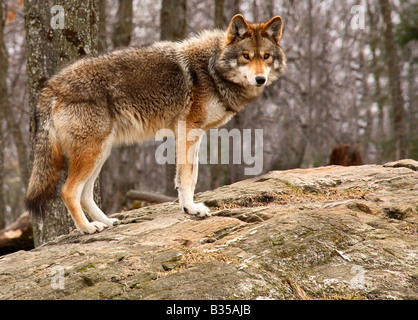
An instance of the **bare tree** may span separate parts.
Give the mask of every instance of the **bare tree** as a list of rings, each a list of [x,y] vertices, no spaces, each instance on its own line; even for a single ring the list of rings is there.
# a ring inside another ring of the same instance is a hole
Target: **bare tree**
[[[185,37],[187,23],[187,0],[162,0],[162,5],[160,19],[161,29],[160,36],[161,40],[166,40],[175,41],[181,39]]]
[[[100,174],[101,188],[103,201],[103,209],[106,211],[118,211],[125,207],[127,198],[126,193],[130,190],[135,188],[135,176],[131,165],[136,157],[136,149],[140,147],[129,145],[131,146],[121,146],[115,147],[112,153]],[[131,40],[133,24],[133,4],[132,0],[119,0],[119,5],[117,13],[117,20],[114,26],[112,37],[113,47],[116,48],[129,46]]]
[[[28,160],[27,149],[25,141],[14,114],[14,111],[9,101],[6,79],[8,71],[8,56],[4,40],[4,30],[3,32],[4,22],[2,18],[0,21],[1,26],[0,29],[0,71],[1,77],[0,82],[0,113],[5,121],[9,131],[12,135],[17,153],[20,176],[22,187],[27,185],[29,174],[29,169],[27,165]],[[2,10],[1,15],[3,16]]]
[[[4,131],[3,127],[4,111],[8,102],[8,98],[6,78],[8,65],[8,57],[4,41],[4,27],[3,10],[3,6],[4,5],[0,4],[0,78],[0,143],[0,229],[3,229],[5,226],[5,220],[6,208],[4,198],[4,153],[5,149],[4,144]]]
[[[381,77],[383,68],[380,64],[381,59],[379,59],[378,54],[379,45],[380,41],[378,25],[377,24],[379,15],[377,15],[373,10],[371,3],[367,0],[367,10],[369,31],[369,45],[371,52],[371,56],[372,58],[370,67],[374,82],[374,91],[372,95],[372,99],[376,102],[378,107],[377,128],[377,137],[382,140],[386,139],[386,136],[384,128],[384,104],[385,96],[382,92],[381,85]]]
[[[396,49],[396,45],[393,33],[393,25],[391,15],[391,8],[389,0],[379,0],[379,3],[384,25],[383,29],[385,53],[385,57],[388,69],[389,83],[390,94],[393,113],[393,132],[394,136],[395,158],[400,159],[405,158],[407,154],[406,132],[405,119],[404,100],[401,85],[401,74],[398,62],[398,54]]]
[[[160,25],[161,29],[160,34],[160,39],[174,41],[182,39],[185,37],[187,22],[187,0],[163,0],[160,15]],[[166,194],[170,196],[176,196],[177,194],[175,187],[174,180],[176,172],[176,166],[173,164],[166,164]]]
[[[132,29],[133,23],[132,25],[133,13],[133,6],[132,0],[119,0],[118,15],[118,19],[113,33],[112,40],[115,48],[120,47],[124,47],[129,45],[131,40]]]
[[[4,122],[0,121],[0,230],[4,228],[6,224],[6,207],[4,195],[5,191],[4,186],[4,154],[3,150],[5,150],[4,145],[4,136],[3,123]],[[0,116],[1,118],[1,114],[0,112]]]
[[[215,4],[215,10],[214,14],[215,18],[214,17],[215,26],[216,28],[220,28],[220,29],[224,28],[225,24],[224,13],[224,6],[225,0],[214,0]]]
[[[105,52],[107,49],[107,26],[106,28],[107,22],[107,14],[106,9],[107,7],[106,0],[99,0],[99,13],[98,34],[98,52]]]
[[[39,94],[49,78],[64,64],[74,59],[90,54],[97,53],[98,43],[98,11],[97,0],[88,0],[81,2],[75,0],[55,1],[53,9],[49,1],[34,0],[25,2],[25,20],[26,38],[28,46],[27,59],[27,70],[29,82],[29,91],[30,111],[32,115]],[[60,235],[68,233],[74,226],[73,222],[60,198],[56,196],[48,206],[43,215],[38,217],[33,217],[34,242],[36,247]],[[34,130],[34,119],[31,119],[31,133],[33,142]],[[97,199],[99,193],[96,187],[95,195]],[[63,186],[61,181],[59,189]]]
[[[218,140],[218,142],[215,146],[217,145],[217,150],[215,151],[213,146],[211,148],[211,144],[215,143],[208,139],[208,145],[207,147],[209,152],[213,152],[217,152],[217,164],[209,164],[210,176],[210,189],[214,189],[218,187],[222,184],[222,178],[221,149],[221,145]],[[214,23],[216,28],[222,29],[226,27],[225,10],[225,0],[215,0],[214,3],[215,7],[214,14]]]
[[[233,159],[234,149],[238,150],[234,145],[233,139],[230,139],[229,150],[229,164],[228,169],[229,173],[228,180],[229,183],[233,183],[242,179],[243,175],[243,170],[242,166],[234,164],[232,160]],[[230,130],[235,128],[239,129],[242,134],[242,130],[246,125],[246,120],[247,108],[235,115],[227,125]],[[226,15],[226,21],[228,21],[236,14],[240,13],[240,0],[227,0],[224,5],[224,11]]]

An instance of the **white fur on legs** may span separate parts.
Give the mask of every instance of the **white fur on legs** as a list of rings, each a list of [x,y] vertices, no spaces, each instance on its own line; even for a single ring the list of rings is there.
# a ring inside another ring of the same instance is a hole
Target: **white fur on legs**
[[[96,223],[105,225],[106,227],[110,227],[121,222],[118,219],[108,218],[103,212],[97,205],[94,200],[93,194],[94,192],[94,184],[100,172],[103,165],[108,157],[110,153],[111,147],[111,141],[110,138],[106,144],[104,145],[102,154],[100,157],[92,174],[88,179],[84,187],[82,192],[80,201],[83,208]],[[103,231],[102,227],[99,231]]]
[[[199,155],[200,145],[202,141],[202,136],[206,133],[202,130],[198,130],[199,135],[198,137],[198,141],[199,142],[195,143],[193,153],[193,161],[192,180],[192,193],[194,194],[195,187],[197,183],[198,178],[199,162]]]
[[[93,195],[94,183],[95,179],[91,182],[89,181],[84,188],[81,199],[81,204],[83,208],[95,222],[101,223],[108,227],[115,225],[120,222],[118,219],[110,218],[107,217],[97,205],[94,200]],[[100,230],[99,231],[103,231],[103,228]]]
[[[193,196],[191,192],[191,189],[186,187],[184,190],[181,186],[178,190],[179,194],[179,199],[180,207],[187,213],[192,215],[196,215],[200,217],[203,217],[210,216],[210,209],[206,207],[203,203],[194,203],[193,200]]]
[[[192,161],[190,161],[180,169],[178,164],[176,175],[176,185],[178,190],[180,207],[187,213],[192,215],[196,215],[202,217],[210,216],[210,209],[206,207],[203,203],[198,203],[196,204],[193,200],[195,186],[197,182],[198,174],[198,156],[200,140],[199,136],[199,140],[191,146],[187,152],[183,149],[178,149],[178,153],[191,154],[193,157]]]
[[[193,196],[194,194],[196,185],[198,180],[199,162],[199,147],[196,147],[194,151],[194,159],[192,171],[191,192]],[[200,147],[201,138],[199,138],[199,145]]]
[[[96,232],[99,231],[99,232],[108,226],[106,224],[98,221],[89,222],[85,215],[84,214],[80,205],[80,201],[81,195],[85,185],[85,183],[81,183],[81,184],[77,186],[75,193],[75,201],[71,203],[75,203],[75,208],[73,208],[77,214],[77,219],[74,220],[76,225],[77,229],[85,233],[91,234]],[[66,204],[67,206],[68,199],[67,200]]]

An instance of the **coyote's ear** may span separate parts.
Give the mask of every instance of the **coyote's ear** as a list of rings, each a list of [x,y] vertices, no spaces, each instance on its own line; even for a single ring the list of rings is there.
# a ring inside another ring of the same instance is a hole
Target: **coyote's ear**
[[[237,14],[232,18],[227,30],[227,34],[228,40],[232,42],[234,40],[238,37],[242,39],[246,36],[245,35],[249,32],[249,25],[241,14]]]
[[[282,20],[280,16],[277,16],[273,18],[268,22],[263,25],[263,32],[270,38],[278,44],[281,38],[282,34]]]

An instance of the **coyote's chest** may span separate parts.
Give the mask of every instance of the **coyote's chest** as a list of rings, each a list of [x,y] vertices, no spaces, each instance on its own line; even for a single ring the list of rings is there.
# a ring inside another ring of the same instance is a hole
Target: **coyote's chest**
[[[219,127],[223,125],[229,121],[235,114],[235,112],[226,109],[223,103],[216,99],[211,99],[213,100],[210,100],[207,106],[208,110],[208,114],[207,119],[204,126],[204,130],[207,130],[215,127]]]

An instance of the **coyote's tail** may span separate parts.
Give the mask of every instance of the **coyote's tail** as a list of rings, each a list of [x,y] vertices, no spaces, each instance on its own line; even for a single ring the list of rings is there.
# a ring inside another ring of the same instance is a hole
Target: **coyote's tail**
[[[54,129],[51,112],[52,108],[50,99],[46,98],[41,95],[35,111],[35,129],[33,145],[33,167],[28,187],[25,198],[25,204],[26,208],[31,214],[40,215],[43,211],[47,203],[52,197],[56,188],[64,162],[64,157],[61,147],[54,134],[52,134]]]

